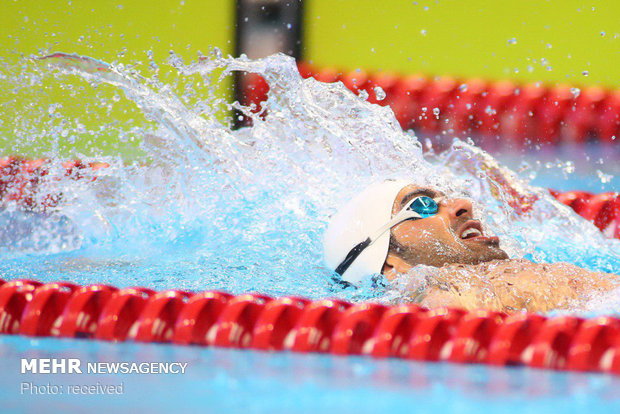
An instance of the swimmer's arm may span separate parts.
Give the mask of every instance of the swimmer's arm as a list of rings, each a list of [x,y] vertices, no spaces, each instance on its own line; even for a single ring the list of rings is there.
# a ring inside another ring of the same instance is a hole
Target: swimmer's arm
[[[606,292],[614,288],[618,276],[609,274],[591,272],[573,265],[564,263],[548,264],[536,264],[526,261],[507,261],[497,266],[471,267],[470,270],[477,268],[478,272],[470,272],[465,280],[462,272],[452,268],[438,269],[437,278],[441,283],[432,284],[425,290],[418,303],[425,307],[452,306],[468,309],[481,308],[509,312],[517,311],[540,312],[569,307],[593,294]]]
[[[466,277],[456,269],[450,269],[442,268],[432,277],[427,279],[427,288],[422,292],[418,292],[416,298],[416,302],[425,307],[430,308],[444,306],[462,308],[470,310],[475,309],[503,310],[503,306],[499,301],[492,285],[483,277],[477,274],[468,274]]]
[[[614,282],[617,276],[589,271],[568,263],[538,264],[521,260],[512,263],[509,261],[497,267],[488,275],[495,288],[503,305],[509,310],[513,308],[534,312],[544,312],[554,309],[570,308],[576,306],[580,306],[594,295],[609,291],[615,287]]]
[[[454,288],[446,289],[444,287],[432,286],[427,289],[417,302],[423,307],[432,308],[444,306],[451,307],[462,308],[467,310],[478,309],[483,309],[501,311],[505,310],[496,294],[487,288],[474,288],[459,290]]]
[[[458,295],[456,295],[452,292],[442,289],[437,286],[432,286],[425,291],[423,295],[420,295],[417,301],[421,306],[428,308],[434,308],[444,306],[461,308],[463,306],[460,301]]]

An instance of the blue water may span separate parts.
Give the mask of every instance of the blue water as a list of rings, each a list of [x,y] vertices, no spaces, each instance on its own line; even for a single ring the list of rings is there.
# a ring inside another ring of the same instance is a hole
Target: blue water
[[[516,152],[504,151],[495,155],[503,163],[515,171],[520,171],[519,175],[526,179],[530,179],[533,185],[558,191],[587,191],[595,194],[605,192],[617,192],[620,187],[620,145],[600,145],[596,143],[587,143],[585,144],[565,144],[539,150],[526,149]]]
[[[561,373],[523,368],[499,368],[482,366],[422,363],[411,361],[280,353],[274,354],[257,352],[150,344],[108,343],[77,340],[43,339],[3,336],[0,340],[0,400],[4,412],[192,412],[225,413],[315,413],[326,412],[353,413],[401,412],[434,413],[444,412],[465,413],[614,412],[620,411],[620,378],[604,374]],[[78,358],[83,362],[188,362],[186,374],[128,374],[122,375],[66,374],[19,374],[19,360],[23,358]],[[111,396],[33,395],[20,393],[21,382],[57,385],[89,384],[123,385],[124,394]]]
[[[43,190],[63,194],[62,204],[52,211],[23,212],[10,205],[0,211],[0,279],[32,278],[44,281],[64,281],[200,291],[209,289],[319,298],[336,296],[352,300],[380,299],[384,292],[367,284],[356,290],[335,288],[322,260],[321,236],[330,214],[371,180],[400,177],[441,189],[450,195],[471,197],[486,228],[499,236],[512,257],[527,257],[535,261],[568,261],[590,269],[620,274],[620,244],[602,237],[594,227],[551,199],[545,190],[529,184],[560,190],[577,189],[604,191],[617,182],[610,153],[603,153],[603,179],[592,170],[553,165],[556,160],[540,157],[541,164],[520,165],[524,153],[501,160],[518,171],[518,177],[479,149],[461,142],[439,157],[426,157],[416,137],[403,132],[389,109],[370,104],[337,85],[301,79],[292,60],[278,55],[258,61],[217,57],[186,66],[172,59],[181,76],[205,75],[216,69],[260,72],[272,86],[266,119],[255,117],[253,128],[234,132],[211,115],[209,98],[191,105],[156,78],[149,80],[92,59],[64,55],[56,62],[63,74],[78,74],[96,86],[105,81],[124,92],[154,125],[148,130],[134,131],[148,156],[146,162],[128,165],[115,158],[97,180],[71,181],[59,168],[42,179]],[[376,412],[380,411],[471,412],[608,411],[616,406],[617,379],[606,375],[567,374],[521,369],[507,369],[360,358],[291,355],[153,345],[114,344],[69,340],[0,337],[0,404],[8,411],[88,411],[173,410],[179,405],[193,412]],[[20,375],[17,370],[20,357],[31,356],[72,356],[91,361],[189,361],[190,369],[184,376],[65,377]],[[126,393],[119,397],[19,396],[19,382],[92,383],[124,381]],[[58,139],[76,132],[61,122],[62,111],[40,107],[41,122],[30,126],[57,133]],[[82,88],[80,99],[94,100],[92,90]],[[37,88],[37,79],[24,78],[27,89]],[[530,213],[520,211],[532,198],[536,200]],[[620,308],[615,301],[604,311],[617,312]],[[73,85],[77,77],[55,78]],[[537,162],[532,153],[526,159]]]
[[[188,81],[183,91],[191,91],[191,82],[208,77],[218,70],[227,73],[240,70],[261,74],[271,86],[264,119],[252,114],[254,127],[233,131],[214,115],[215,108],[223,102],[209,95],[192,99],[174,93],[176,85],[163,84],[157,76],[136,75],[133,71],[81,56],[56,54],[41,61],[36,77],[24,76],[23,70],[15,71],[15,83],[32,92],[46,74],[54,73],[54,81],[69,87],[90,82],[76,98],[114,107],[123,101],[103,98],[92,91],[106,82],[135,103],[153,125],[142,130],[131,130],[141,141],[146,160],[129,165],[112,156],[105,159],[112,166],[98,173],[97,180],[69,180],[61,169],[52,170],[41,182],[42,192],[62,193],[62,203],[52,211],[23,213],[10,206],[0,212],[4,236],[0,238],[0,278],[30,277],[45,281],[66,280],[81,283],[109,283],[120,286],[143,285],[157,289],[178,288],[191,290],[220,289],[235,293],[255,291],[273,295],[293,294],[314,298],[337,295],[354,301],[382,295],[368,283],[357,291],[333,291],[330,271],[323,264],[322,235],[329,218],[341,205],[371,182],[395,177],[438,188],[452,197],[470,197],[487,233],[498,235],[510,257],[526,257],[539,262],[569,261],[589,269],[620,274],[620,242],[603,238],[597,229],[551,199],[546,190],[530,185],[531,178],[548,188],[547,172],[561,172],[566,186],[582,172],[592,177],[592,171],[546,164],[551,161],[522,153],[516,155],[534,163],[526,168],[517,163],[517,175],[477,147],[457,140],[447,152],[435,157],[425,154],[416,136],[403,132],[389,108],[371,104],[339,84],[324,84],[311,79],[302,79],[293,60],[281,54],[258,60],[224,58],[216,53],[206,59],[186,65],[173,55],[170,63],[178,72],[179,81]],[[41,106],[42,118],[30,127],[53,131],[61,146],[68,144],[62,138],[76,132],[59,107],[50,112],[33,92],[33,107]],[[607,166],[615,165],[608,150],[588,157]],[[93,130],[93,139],[105,142],[106,136]],[[520,208],[532,204],[531,211]]]

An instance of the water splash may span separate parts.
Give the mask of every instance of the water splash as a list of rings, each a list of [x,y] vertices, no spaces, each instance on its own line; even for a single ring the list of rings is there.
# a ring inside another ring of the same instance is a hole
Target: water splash
[[[238,70],[264,76],[271,90],[260,114],[236,103],[228,104],[252,119],[253,127],[234,131],[205,109],[222,101],[208,96],[189,106],[167,86],[119,65],[111,65],[86,57],[56,53],[39,60],[65,75],[78,75],[94,83],[106,83],[121,89],[154,124],[154,128],[137,131],[150,161],[147,165],[126,165],[115,159],[98,180],[68,181],[59,169],[45,177],[42,184],[47,192],[62,192],[64,201],[50,217],[62,217],[70,223],[76,242],[72,244],[18,249],[8,252],[0,271],[4,277],[28,276],[49,279],[67,278],[78,282],[107,282],[119,285],[141,284],[160,288],[223,289],[237,293],[247,291],[320,297],[338,295],[354,300],[382,294],[376,289],[333,291],[330,282],[331,271],[323,266],[321,240],[328,218],[344,202],[373,181],[391,177],[407,178],[416,184],[434,186],[451,195],[471,197],[487,231],[500,236],[503,245],[512,257],[525,257],[537,261],[568,261],[590,269],[620,273],[620,249],[618,241],[606,239],[596,228],[553,199],[546,190],[530,186],[479,148],[457,140],[446,153],[424,155],[418,139],[402,130],[390,109],[364,101],[339,83],[327,84],[301,77],[292,58],[280,54],[258,60],[224,57],[217,53],[188,65],[173,55],[170,62],[182,77],[202,76],[205,82],[221,71],[220,79]],[[38,240],[59,229],[39,231]],[[36,254],[25,267],[24,254]]]

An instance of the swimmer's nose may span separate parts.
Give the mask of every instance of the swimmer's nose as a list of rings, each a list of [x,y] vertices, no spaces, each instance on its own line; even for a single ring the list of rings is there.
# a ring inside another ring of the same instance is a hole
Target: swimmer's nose
[[[444,205],[446,206],[447,212],[452,218],[458,218],[462,219],[467,218],[473,218],[473,206],[470,200],[459,198],[451,199],[444,201]]]

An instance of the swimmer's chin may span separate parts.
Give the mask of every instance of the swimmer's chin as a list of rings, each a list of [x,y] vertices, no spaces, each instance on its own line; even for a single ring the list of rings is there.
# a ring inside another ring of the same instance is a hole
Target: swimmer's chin
[[[500,248],[500,241],[498,237],[494,236],[477,236],[479,237],[470,238],[462,241],[471,246],[473,251],[478,250],[476,257],[470,263],[458,263],[461,264],[469,264],[473,265],[481,263],[484,263],[496,260],[506,260],[510,258],[504,250]]]
[[[497,245],[489,246],[488,250],[474,257],[465,258],[461,260],[446,262],[442,265],[437,267],[442,267],[452,265],[478,265],[495,261],[500,261],[509,260],[510,258],[506,252],[500,248],[498,243]]]
[[[499,248],[499,244],[498,244],[492,248],[493,251],[488,255],[483,256],[480,261],[479,263],[485,263],[493,261],[501,261],[510,259],[510,258],[507,253],[503,250]]]
[[[495,247],[499,248],[500,242],[499,238],[495,236],[485,236],[481,235],[481,236],[472,237],[472,238],[463,239],[462,241],[466,243],[482,243]]]

